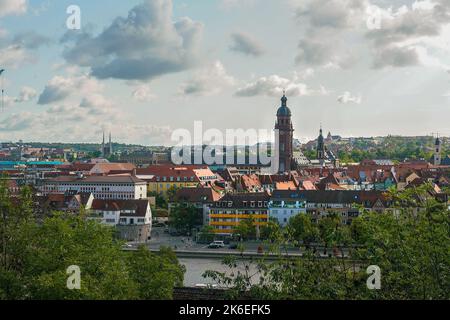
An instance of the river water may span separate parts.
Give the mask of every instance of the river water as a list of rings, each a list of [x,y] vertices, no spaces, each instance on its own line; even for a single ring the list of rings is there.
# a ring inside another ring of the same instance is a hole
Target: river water
[[[184,279],[184,283],[185,287],[194,287],[199,284],[203,284],[212,285],[217,283],[210,279],[206,279],[202,277],[203,273],[209,270],[223,272],[229,275],[234,271],[236,272],[236,270],[232,270],[227,266],[223,265],[221,259],[201,258],[179,258],[179,262],[186,267],[186,271]],[[244,262],[239,261],[237,270],[244,271]],[[254,273],[256,269],[253,264],[250,269]]]

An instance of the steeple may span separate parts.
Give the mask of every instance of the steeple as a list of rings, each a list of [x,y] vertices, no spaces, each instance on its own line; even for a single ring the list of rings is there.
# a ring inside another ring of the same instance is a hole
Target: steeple
[[[284,92],[282,99],[281,97],[281,105],[277,112],[277,117],[291,117],[291,110],[288,108],[287,103],[288,100]]]
[[[104,159],[105,155],[105,133],[103,130],[103,137],[101,151],[101,155]]]
[[[277,112],[277,121],[275,125],[275,130],[278,131],[279,136],[276,147],[278,151],[279,157],[279,173],[290,172],[293,166],[293,135],[294,129],[292,123],[291,116],[291,112],[287,105],[288,100],[284,91],[284,93],[280,103],[282,103]]]
[[[109,134],[109,153],[111,156],[113,152],[112,145],[112,140],[111,131]]]
[[[438,134],[435,143],[435,150],[433,158],[433,163],[436,167],[437,166],[441,165],[442,161],[441,155],[442,151],[442,146],[441,141]]]
[[[285,94],[285,90],[283,93],[283,97],[281,99],[282,103],[282,107],[287,107],[287,102],[288,100]]]
[[[324,141],[322,125],[321,125],[320,129],[320,133],[318,138],[317,149],[317,159],[320,160],[324,160],[325,158],[325,145]]]

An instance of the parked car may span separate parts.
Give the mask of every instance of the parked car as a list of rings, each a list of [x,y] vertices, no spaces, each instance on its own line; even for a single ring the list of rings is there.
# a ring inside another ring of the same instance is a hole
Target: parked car
[[[230,244],[229,247],[229,249],[233,250],[237,250],[238,248],[238,244]]]
[[[212,242],[212,243],[208,245],[208,248],[213,249],[217,249],[226,247],[225,246],[225,245],[223,241],[216,241]]]

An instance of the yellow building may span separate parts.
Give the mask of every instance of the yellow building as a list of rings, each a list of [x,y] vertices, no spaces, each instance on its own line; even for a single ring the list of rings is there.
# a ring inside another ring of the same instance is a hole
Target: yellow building
[[[210,208],[209,221],[209,225],[214,228],[214,233],[222,235],[230,235],[234,233],[237,226],[243,221],[247,219],[253,219],[254,224],[257,226],[262,226],[267,225],[269,218],[269,213],[268,204],[270,197],[265,193],[239,193],[237,194],[228,194],[219,201],[214,203]]]
[[[146,181],[148,185],[148,192],[157,193],[166,197],[168,191],[175,188],[177,189],[195,187],[199,186],[200,184],[205,185],[214,181],[217,180],[217,176],[206,166],[184,166],[162,165],[152,165],[147,168],[137,169],[136,172],[136,176],[140,179]]]

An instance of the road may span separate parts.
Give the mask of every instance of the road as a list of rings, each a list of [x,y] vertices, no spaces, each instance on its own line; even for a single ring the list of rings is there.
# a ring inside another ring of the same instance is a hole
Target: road
[[[206,255],[211,254],[211,256],[217,255],[238,254],[242,253],[238,250],[234,250],[227,247],[220,249],[210,249],[207,244],[199,244],[193,241],[193,239],[188,237],[177,237],[164,233],[164,228],[153,228],[152,233],[152,238],[146,245],[152,250],[158,250],[162,247],[169,247],[179,254],[187,253],[194,254],[196,253]],[[259,246],[263,247],[265,253],[271,251],[269,246],[267,243],[255,241],[241,242],[244,249],[243,254],[246,255],[256,255],[258,251]],[[301,256],[303,252],[298,248],[291,247],[282,252],[293,256]],[[322,258],[326,258],[333,254],[332,248],[325,251],[322,247],[318,251],[318,255]],[[136,248],[139,244],[131,243],[127,245],[129,249]],[[348,250],[344,250],[344,256],[348,256]]]

